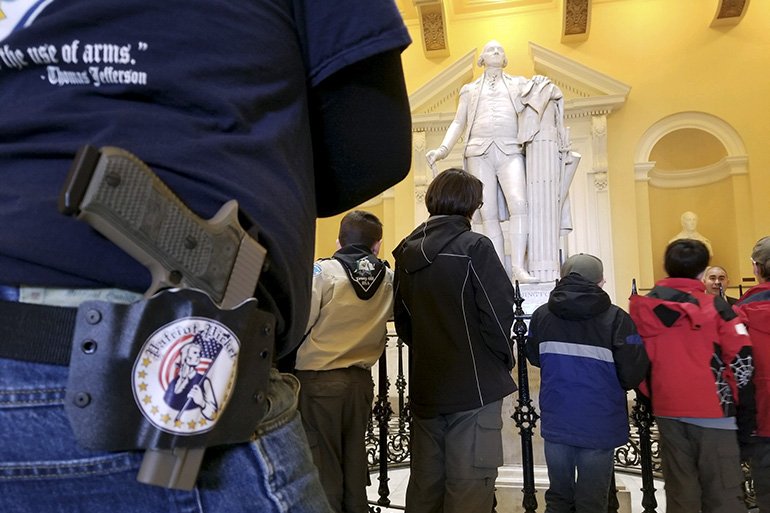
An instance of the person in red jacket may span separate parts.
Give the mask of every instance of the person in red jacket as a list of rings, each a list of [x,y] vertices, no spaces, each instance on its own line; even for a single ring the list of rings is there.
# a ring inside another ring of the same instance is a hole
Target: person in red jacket
[[[668,513],[734,513],[747,510],[743,500],[742,475],[737,430],[745,421],[742,417],[736,418],[738,403],[753,404],[751,376],[753,372],[751,339],[741,319],[721,296],[707,294],[700,279],[709,262],[709,250],[702,242],[691,239],[677,239],[666,247],[664,264],[668,277],[659,281],[646,296],[633,295],[630,299],[630,313],[641,335],[651,363],[650,376],[642,390],[649,394],[660,432],[661,453]]]
[[[753,344],[753,353],[755,369],[753,381],[755,387],[757,420],[756,432],[746,450],[750,464],[757,504],[761,512],[770,512],[770,236],[765,236],[758,241],[752,251],[753,272],[759,284],[749,289],[740,299],[735,308],[744,316]]]

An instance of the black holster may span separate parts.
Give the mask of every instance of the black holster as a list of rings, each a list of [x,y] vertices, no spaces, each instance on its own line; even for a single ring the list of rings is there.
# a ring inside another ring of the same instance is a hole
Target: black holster
[[[71,356],[65,407],[77,439],[87,449],[111,451],[143,449],[199,448],[248,441],[267,410],[265,397],[274,349],[274,316],[258,309],[256,300],[250,299],[230,311],[218,308],[205,293],[191,289],[164,290],[149,299],[127,305],[93,301],[83,303],[78,309]]]

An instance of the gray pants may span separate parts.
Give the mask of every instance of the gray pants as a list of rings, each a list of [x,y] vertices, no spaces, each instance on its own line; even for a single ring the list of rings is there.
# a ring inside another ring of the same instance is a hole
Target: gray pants
[[[369,510],[366,492],[368,473],[365,439],[373,398],[373,383],[370,371],[356,367],[324,371],[297,371],[296,375],[300,381],[299,408],[315,464],[319,471],[322,486],[335,513],[365,513]]]
[[[503,462],[502,439],[502,399],[481,408],[429,418],[413,417],[410,442],[412,450],[409,481],[406,497],[405,513],[490,513],[493,509],[495,482],[499,467]]]
[[[701,427],[676,420],[658,417],[657,420],[660,432],[662,464],[665,483],[666,509],[667,513],[738,513],[747,511],[743,498],[742,482],[743,477],[740,465],[739,449],[736,431]]]

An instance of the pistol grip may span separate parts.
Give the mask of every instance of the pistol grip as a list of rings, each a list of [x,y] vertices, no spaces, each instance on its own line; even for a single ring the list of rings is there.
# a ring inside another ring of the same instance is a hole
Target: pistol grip
[[[76,159],[67,181],[69,185],[60,199],[60,211],[77,215],[149,269],[153,283],[145,295],[150,295],[163,288],[174,287],[201,289],[223,308],[231,308],[253,295],[266,252],[255,240],[248,236],[238,222],[238,206],[235,200],[226,203],[212,219],[207,221],[194,214],[155,174],[149,167],[131,153],[116,147],[103,147],[96,158],[93,150]]]

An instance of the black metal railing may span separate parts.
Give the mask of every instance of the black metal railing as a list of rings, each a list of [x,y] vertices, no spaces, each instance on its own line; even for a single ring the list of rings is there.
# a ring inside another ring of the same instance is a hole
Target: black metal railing
[[[391,396],[391,387],[388,365],[388,347],[378,362],[376,395],[366,441],[371,480],[374,475],[379,482],[377,501],[370,501],[370,512],[379,513],[382,507],[404,509],[403,505],[391,504],[388,470],[408,467],[411,416],[407,392],[408,372],[408,349],[394,333],[389,333],[388,346],[396,349],[396,367],[395,395]],[[658,431],[649,401],[644,395],[635,391],[630,416],[631,433],[629,443],[615,450],[615,472],[626,472],[639,475],[641,479],[642,505],[643,513],[656,513],[658,505],[655,495],[655,479],[662,479]],[[525,354],[528,315],[522,309],[523,298],[517,282],[515,289],[515,319],[513,331],[517,350],[518,391],[512,420],[518,429],[522,453],[522,507],[526,513],[536,513],[538,508],[535,485],[533,438],[539,416],[530,396],[529,369]],[[749,467],[743,464],[745,480],[744,491],[747,508],[755,508],[756,502]],[[620,507],[613,475],[608,513],[617,512]],[[393,411],[393,404],[397,404],[397,410]]]

